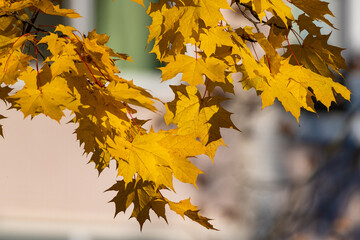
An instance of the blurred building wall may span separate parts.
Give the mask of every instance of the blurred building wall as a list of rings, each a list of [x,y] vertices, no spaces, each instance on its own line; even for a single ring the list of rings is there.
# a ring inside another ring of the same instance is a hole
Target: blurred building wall
[[[154,54],[147,53],[151,50],[151,42],[146,49],[148,32],[147,26],[151,25],[151,19],[146,14],[146,8],[130,0],[123,1],[99,0],[67,0],[63,2],[65,7],[74,9],[83,17],[79,19],[66,19],[67,24],[72,25],[82,33],[86,33],[96,28],[97,32],[101,34],[106,33],[110,38],[108,45],[117,52],[129,54],[133,62],[120,61],[116,63],[121,71],[137,71],[154,69],[158,64]]]
[[[95,1],[96,17],[96,25],[98,32],[108,34],[110,37],[109,45],[117,51],[122,53],[126,53],[130,55],[134,62],[132,63],[122,61],[116,64],[121,68],[128,68],[136,70],[147,70],[155,68],[155,58],[154,54],[147,54],[151,50],[151,46],[145,49],[147,41],[148,31],[147,26],[151,25],[151,19],[147,16],[145,8],[135,2],[128,0],[124,1],[124,0],[111,1],[97,0]]]

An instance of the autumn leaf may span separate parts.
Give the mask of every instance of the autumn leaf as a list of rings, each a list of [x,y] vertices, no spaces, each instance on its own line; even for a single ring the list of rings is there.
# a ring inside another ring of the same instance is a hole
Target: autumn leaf
[[[154,105],[153,97],[147,92],[142,90],[142,89],[135,88],[131,83],[125,82],[119,82],[113,81],[108,85],[106,89],[116,100],[121,101],[127,102],[127,103],[135,105],[146,108],[152,111],[155,111],[156,109]]]
[[[227,28],[221,27],[214,27],[216,28],[204,29],[204,33],[200,33],[200,43],[201,41],[200,49],[204,51],[207,56],[211,56],[210,55],[216,52],[216,47],[221,46],[232,46],[233,44],[231,37],[232,37],[231,33],[227,32]]]
[[[291,8],[286,5],[282,0],[240,0],[240,3],[243,3],[251,6],[253,10],[257,13],[260,20],[261,22],[266,15],[265,11],[267,11],[271,12],[280,18],[287,27],[288,23],[287,25],[288,20],[293,20],[294,18],[291,11]]]
[[[169,160],[171,157],[164,147],[159,144],[159,140],[163,137],[159,134],[151,133],[150,134],[140,135],[142,134],[137,135],[131,143],[120,138],[114,138],[114,145],[110,145],[110,152],[116,159],[123,160],[130,165],[129,170],[133,170],[133,172],[128,174],[134,176],[137,172],[146,181],[150,181],[155,182],[156,186],[163,185],[173,188],[172,172],[170,168]],[[124,179],[127,182],[131,179]]]
[[[141,230],[145,221],[148,220],[150,221],[150,217],[149,213],[151,209],[160,217],[167,221],[165,214],[165,209],[166,201],[159,191],[151,182],[140,179],[137,181],[133,180],[129,183],[125,183],[124,181],[119,181],[114,185],[106,191],[116,191],[119,193],[110,201],[115,203],[115,216],[121,212],[125,212],[132,203],[134,206],[131,216],[132,217],[136,218],[140,225]]]
[[[21,29],[23,26],[22,22],[18,21],[15,17],[11,16],[6,17],[4,16],[0,18],[0,54],[8,50],[7,48],[10,44],[12,40],[16,39],[17,36],[20,36],[21,32]]]
[[[9,94],[12,90],[13,89],[7,86],[0,86],[0,99],[6,103],[7,99],[7,98],[9,95]]]
[[[315,112],[312,96],[316,96],[316,99],[324,104],[328,109],[333,101],[335,103],[335,94],[339,94],[349,101],[350,97],[350,91],[340,84],[335,82],[330,78],[315,73],[301,66],[295,66],[288,63],[289,59],[282,61],[279,73],[273,75],[269,72],[265,75],[255,75],[259,72],[257,72],[251,77],[246,76],[242,81],[245,87],[252,87],[259,91],[262,97],[263,107],[272,105],[275,99],[277,97],[287,111],[291,112],[294,117],[299,121],[300,113],[300,109],[303,108],[311,112]],[[262,73],[266,73],[265,69]]]
[[[189,199],[183,200],[177,203],[173,202],[169,202],[169,206],[171,210],[172,210],[184,218],[184,215],[188,217],[192,220],[199,223],[200,224],[206,228],[209,229],[217,230],[209,222],[210,219],[202,216],[198,213],[199,211],[196,206],[193,206],[190,201],[190,197]]]
[[[155,37],[155,43],[152,52],[156,53],[159,57],[161,59],[166,52],[179,53],[184,49],[186,43],[195,43],[196,39],[193,34],[195,33],[199,34],[201,30],[199,27],[203,24],[207,27],[214,27],[218,25],[220,21],[225,20],[219,9],[231,9],[226,0],[194,0],[196,1],[188,0],[183,1],[177,1],[173,6],[169,7],[166,1],[161,1],[158,3],[151,3],[147,13],[153,18],[153,22],[149,29],[150,33],[148,41],[149,43]],[[163,27],[159,28],[160,23]],[[171,48],[167,47],[171,44]]]
[[[77,54],[75,50],[76,46],[70,43],[67,39],[60,37],[56,34],[50,33],[49,35],[42,38],[38,43],[39,44],[43,43],[48,45],[48,49],[52,55],[45,59],[46,62],[51,63],[51,69],[52,77],[58,76],[65,72],[73,71],[78,72],[77,68],[74,61],[80,61],[80,57]]]
[[[179,73],[183,73],[181,80],[188,83],[193,86],[199,85],[204,83],[204,74],[210,79],[215,82],[225,82],[225,72],[227,65],[223,62],[215,58],[204,59],[200,58],[197,59],[189,56],[183,55],[179,55],[174,62],[169,63],[166,67],[160,68],[163,72],[162,76],[162,80],[165,81],[173,78]]]
[[[187,136],[177,136],[176,131],[171,131],[150,132],[146,134],[139,134],[135,136],[132,142],[125,141],[121,138],[115,138],[113,143],[109,142],[110,152],[118,161],[125,161],[129,166],[127,176],[132,178],[137,173],[146,181],[153,181],[156,187],[163,185],[173,189],[173,182],[172,177],[173,175],[182,182],[189,183],[196,185],[196,180],[201,171],[194,166],[187,158],[205,153],[205,149],[201,145],[196,139],[192,139]],[[124,178],[126,183],[132,180],[129,178]]]
[[[173,175],[179,180],[183,182],[192,184],[196,187],[196,180],[198,175],[203,172],[196,168],[192,162],[188,158],[203,154],[206,150],[204,146],[198,141],[190,138],[193,136],[168,134],[167,136],[162,139],[158,142],[168,150],[170,155],[173,160],[170,163],[170,167],[173,171]]]
[[[67,87],[66,81],[62,78],[58,77],[53,79],[50,74],[50,72],[48,69],[42,70],[39,74],[34,70],[29,67],[27,71],[22,73],[19,78],[25,82],[24,88],[11,97],[16,103],[24,114],[24,118],[30,115],[32,118],[40,113],[42,113],[59,122],[64,114],[63,111],[65,104],[72,101],[73,97],[66,91]],[[41,83],[41,80],[46,81],[45,83]],[[52,78],[50,82],[47,81]]]
[[[327,19],[326,20],[325,15],[329,15],[333,17],[335,17],[328,7],[329,3],[319,0],[293,0],[290,2],[306,13],[312,20],[312,21],[319,20],[324,22],[330,26],[334,28],[335,28],[331,22]]]
[[[35,38],[30,35],[24,35],[19,37],[15,37],[5,42],[2,47],[3,49],[3,55],[0,55],[0,83],[4,83],[8,85],[16,83],[17,79],[21,72],[25,70],[30,63],[28,62],[34,58],[30,55],[22,53],[21,49],[27,41],[31,41]]]
[[[0,0],[0,15],[2,15],[13,12],[19,11],[25,8],[31,7],[35,7],[42,11],[43,12],[50,15],[57,15],[71,18],[75,18],[82,17],[72,9],[62,9],[61,10],[60,5],[54,5],[54,3],[49,0],[25,0],[13,2],[9,1],[2,0],[1,2]]]
[[[145,7],[143,1],[144,0],[131,0],[143,6],[144,7]]]
[[[0,86],[0,99],[2,100],[6,103],[7,100],[6,99],[11,91],[12,90],[11,88],[7,86],[3,87]],[[3,129],[1,123],[0,126],[0,134],[3,138],[4,137],[3,134]],[[6,117],[0,114],[0,120],[6,118]]]
[[[201,143],[205,146],[205,153],[212,159],[214,158],[217,148],[221,145],[225,145],[220,134],[220,128],[224,127],[237,129],[235,125],[231,122],[230,117],[231,114],[216,104],[224,100],[223,99],[217,98],[211,98],[201,99],[200,95],[195,87],[181,85],[180,87],[172,87],[176,94],[174,101],[166,104],[167,112],[164,117],[167,124],[173,123],[177,125],[179,135],[192,135],[194,139],[199,139]]]
[[[0,124],[0,134],[3,138],[4,137],[3,133],[3,129],[2,126],[4,126]],[[0,119],[6,118],[2,115],[0,115]]]
[[[198,209],[190,203],[190,198],[176,203],[164,198],[160,191],[162,189],[157,189],[151,182],[138,179],[126,184],[124,181],[119,181],[106,191],[115,191],[119,193],[110,201],[115,203],[115,216],[119,213],[127,210],[132,203],[134,207],[131,216],[132,217],[136,218],[140,225],[141,230],[146,220],[150,220],[150,210],[153,210],[157,216],[162,218],[167,222],[165,211],[166,211],[165,206],[168,204],[171,210],[172,210],[183,217],[186,216],[192,220],[209,229],[217,230],[209,222],[211,219],[201,216]]]
[[[347,69],[345,61],[341,55],[341,53],[344,49],[334,46],[327,44],[330,34],[328,35],[322,35],[318,37],[314,37],[310,35],[306,37],[301,45],[291,45],[292,50],[297,59],[302,65],[316,73],[320,74],[327,77],[334,77],[334,73],[330,71],[329,67],[337,73],[341,75],[340,69]],[[283,56],[287,57],[291,57],[291,64],[296,65],[296,61],[290,50]]]

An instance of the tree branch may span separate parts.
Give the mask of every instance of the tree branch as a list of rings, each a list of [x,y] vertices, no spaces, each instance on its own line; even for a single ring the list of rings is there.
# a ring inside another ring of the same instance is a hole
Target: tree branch
[[[261,21],[257,13],[253,10],[252,6],[250,6],[244,3],[240,3],[239,0],[236,0],[235,2],[239,8],[242,13],[244,14],[242,10],[241,11],[240,6],[242,6],[249,10],[252,15],[258,22],[252,21],[248,19],[248,16],[245,16],[246,18],[254,24],[254,23],[259,24],[261,23],[269,25],[273,25],[278,28],[281,29],[288,29],[284,26],[276,25],[278,24],[274,23],[268,24],[267,21]],[[289,29],[291,28],[290,26]]]
[[[45,32],[49,32],[37,26],[32,22],[28,20],[23,19],[16,13],[14,13],[12,15],[8,15],[11,16],[15,17],[18,20],[25,24],[28,24],[29,27],[27,27],[24,33],[25,34],[30,32],[31,30],[31,28],[33,28],[38,31]],[[29,32],[28,30],[29,28]]]
[[[242,4],[237,1],[236,0],[236,4],[238,7],[243,16],[254,25],[258,33],[260,33],[260,30],[257,25],[260,22],[256,22],[244,12],[241,8]]]
[[[24,34],[29,33],[33,27],[36,29],[34,26],[35,26],[34,24],[38,16],[40,11],[37,9],[33,14],[30,21],[26,22],[27,23],[27,27],[23,33]]]

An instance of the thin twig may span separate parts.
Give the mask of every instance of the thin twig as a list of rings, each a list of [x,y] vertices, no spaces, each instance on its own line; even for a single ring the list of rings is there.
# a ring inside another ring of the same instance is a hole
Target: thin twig
[[[240,4],[242,6],[249,10],[255,19],[259,21],[254,23],[258,24],[263,23],[263,24],[272,25],[280,29],[288,29],[284,26],[282,26],[275,24],[277,23],[272,23],[270,24],[266,22],[268,21],[261,21],[257,13],[253,10],[252,6],[250,6],[244,3],[239,3],[239,1],[237,0],[236,3],[238,6],[238,8]]]
[[[246,19],[250,21],[255,27],[258,33],[260,33],[260,30],[257,25],[258,23],[256,22],[244,12],[241,8],[242,5],[238,2],[236,2],[237,5],[240,11]]]
[[[249,37],[250,36],[239,35],[242,39],[250,42],[254,43],[258,42],[256,40]]]
[[[34,47],[35,48],[36,48],[38,52],[43,59],[44,60],[47,58],[45,56],[40,49],[31,41],[29,41]]]
[[[35,29],[35,30],[47,33],[49,32],[37,26],[33,23],[28,20],[22,19],[18,14],[14,13],[11,15],[9,15],[14,17],[18,20],[31,26],[30,31],[32,27],[33,28]],[[25,35],[27,32],[26,33],[27,29],[26,28]]]
[[[239,4],[244,7],[248,9],[255,18],[260,22],[260,19],[257,13],[253,10],[252,6],[247,5],[244,3],[239,3],[239,1],[236,1],[237,4]]]
[[[33,14],[30,20],[30,21],[27,22],[27,24],[28,24],[26,29],[25,29],[24,33],[26,33],[30,32],[33,27],[35,26],[34,24],[38,16],[40,11],[37,9]],[[39,29],[34,28],[37,30]]]

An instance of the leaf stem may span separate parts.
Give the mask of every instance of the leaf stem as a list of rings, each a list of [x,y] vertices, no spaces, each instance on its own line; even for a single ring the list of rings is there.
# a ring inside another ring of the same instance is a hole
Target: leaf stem
[[[75,50],[82,60],[87,67],[91,74],[95,80],[95,81],[97,84],[98,85],[102,88],[104,87],[98,80],[94,75],[85,60],[77,50],[75,48]],[[94,64],[106,80],[109,81],[102,72],[95,62],[91,57],[91,56],[88,55],[88,56],[90,59],[93,64],[94,62]],[[77,35],[73,33],[73,34],[78,41],[78,42],[82,44],[82,40],[81,42]]]
[[[292,49],[288,39],[288,35],[289,34],[285,35],[285,38],[288,44],[290,51],[291,49],[292,54],[294,57],[298,65],[301,66]]]
[[[237,5],[240,11],[245,18],[252,23],[253,23],[253,24],[256,29],[259,34],[260,32],[260,31],[259,27],[258,27],[256,22],[244,12],[241,8],[242,5],[238,2],[236,2]]]
[[[78,55],[86,66],[90,73],[94,79],[96,83],[99,87],[103,88],[103,86],[94,75],[89,66],[86,62],[85,60],[81,55],[75,48],[74,50]]]
[[[39,71],[38,58],[38,49],[36,45],[34,44],[33,44],[35,48],[35,56],[36,64],[37,78],[37,82],[40,93],[42,93],[42,89],[41,84]],[[36,43],[37,41],[36,37],[35,39],[34,39]]]
[[[255,49],[253,42],[251,42],[252,47],[258,62],[260,62],[259,59],[259,58]]]
[[[302,44],[299,39],[297,35],[298,34],[295,30],[291,29],[292,32],[296,38],[299,43],[299,45],[303,45]],[[298,36],[303,40],[300,35]]]
[[[208,84],[206,84],[206,86],[202,99],[204,99],[208,89]]]
[[[133,122],[134,122],[138,129],[141,135],[143,135],[143,132],[142,134],[141,129],[137,123],[132,115],[129,111],[127,111],[131,118]]]
[[[271,67],[270,62],[268,56],[269,55],[265,55],[267,59],[269,70],[271,74]]]
[[[33,42],[29,41],[34,47],[36,49],[37,49],[38,52],[43,59],[44,61],[46,58],[42,52]]]
[[[195,44],[195,55],[196,61],[198,59],[197,50],[197,46]]]
[[[88,57],[89,57],[91,61],[99,71],[105,79],[109,82],[110,82],[108,78],[107,78],[99,67],[96,63],[97,62],[93,61],[93,58],[92,60],[91,56],[88,55]]]

